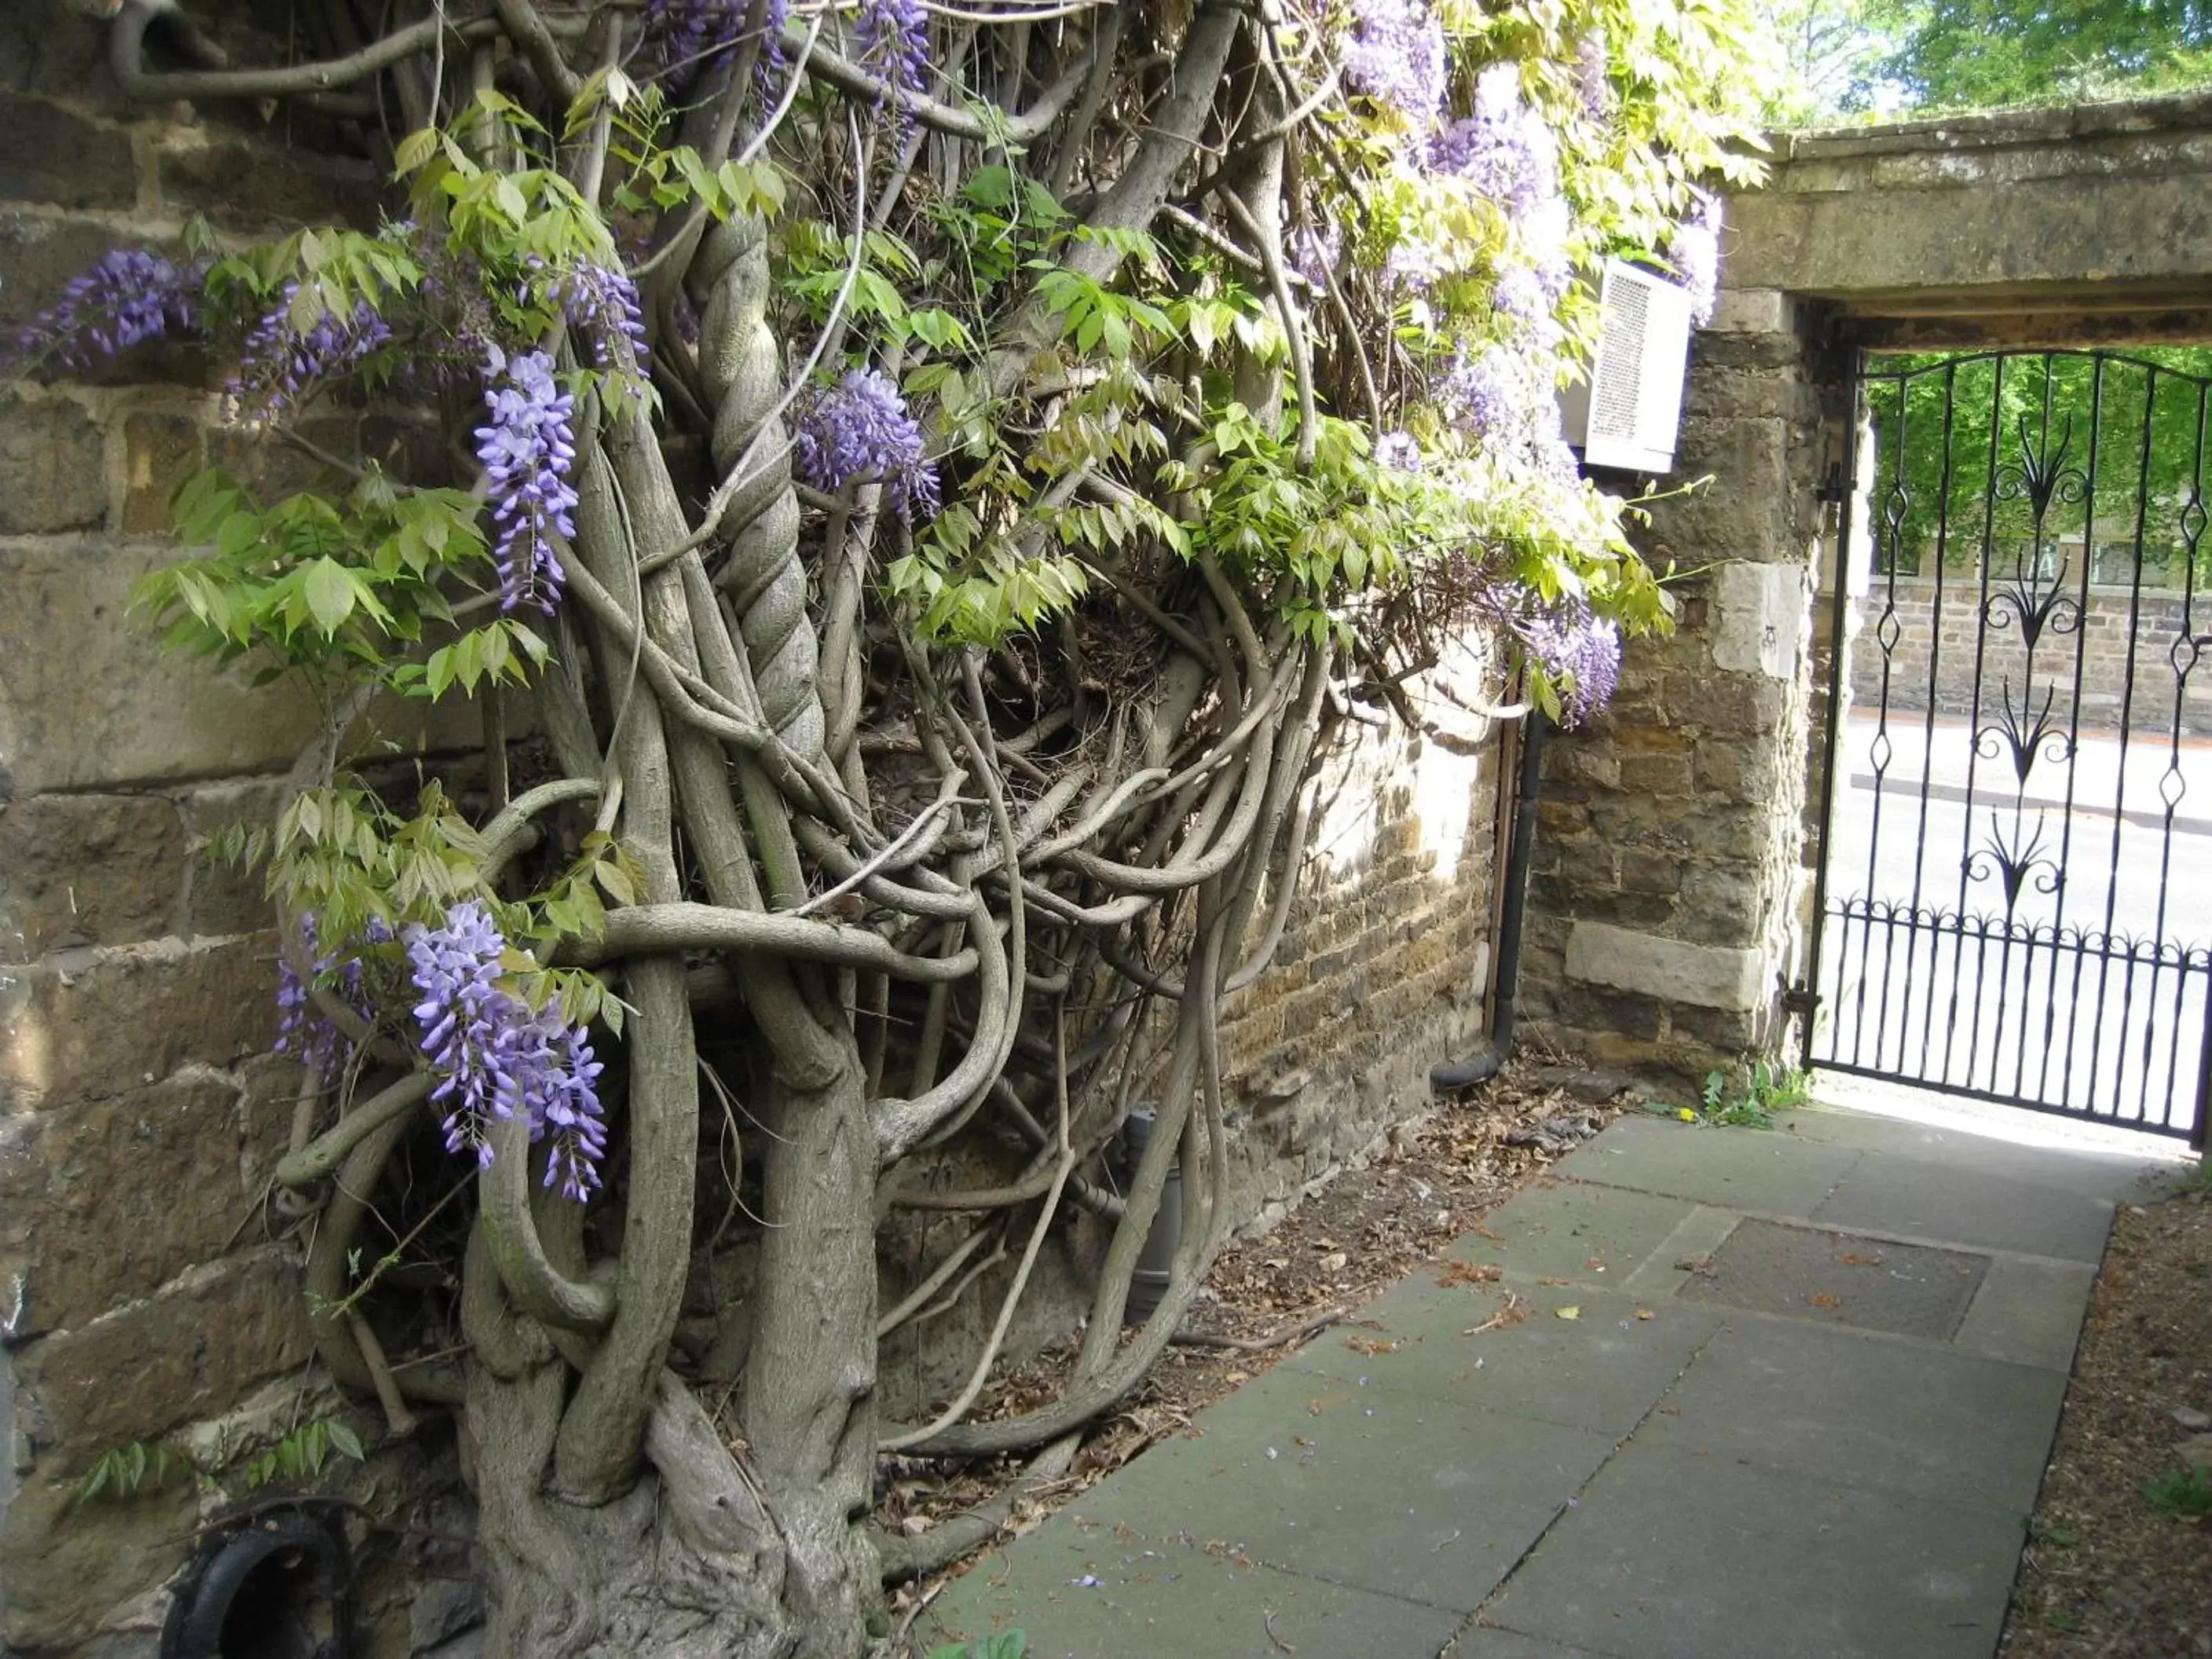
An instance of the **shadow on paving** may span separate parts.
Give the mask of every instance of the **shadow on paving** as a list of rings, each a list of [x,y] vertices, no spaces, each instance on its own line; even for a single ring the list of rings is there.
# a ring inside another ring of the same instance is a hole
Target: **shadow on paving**
[[[2114,1203],[2145,1195],[2166,1165],[2127,1156],[2033,1149],[1893,1120],[1813,1109],[1774,1133],[1622,1120],[1454,1243],[1446,1257],[1360,1310],[1365,1325],[1329,1330],[947,1587],[922,1621],[936,1642],[1021,1628],[1039,1658],[1516,1659],[1589,1654],[1615,1659],[1984,1659],[1993,1652]]]

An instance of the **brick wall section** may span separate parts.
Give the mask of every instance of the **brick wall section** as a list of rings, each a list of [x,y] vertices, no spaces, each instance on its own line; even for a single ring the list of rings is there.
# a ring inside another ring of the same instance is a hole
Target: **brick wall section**
[[[1833,447],[1832,396],[1817,368],[1818,314],[1772,294],[1728,295],[1712,327],[1697,337],[1674,476],[1713,479],[1699,492],[1656,504],[1641,542],[1654,566],[1695,573],[1674,586],[1681,606],[1674,634],[1628,644],[1617,698],[1586,730],[1558,733],[1547,750],[1523,967],[1526,1015],[1547,1034],[1595,1057],[1692,1085],[1706,1072],[1778,1041],[1801,902],[1806,763],[1814,736],[1809,657],[1809,603],[1825,510],[1815,498]]]
[[[1932,578],[1875,576],[1858,604],[1862,632],[1851,665],[1853,700],[1861,708],[1925,711],[1932,689],[1937,713],[1962,715],[1974,712],[1978,665],[1980,714],[1986,718],[1999,708],[2008,679],[2016,699],[2027,682],[2026,648],[2008,605],[1999,604],[1993,626],[1981,623],[1984,598],[1976,575],[1947,576],[1940,596]],[[2082,607],[2077,585],[2067,589],[2081,615],[2081,626],[2060,629],[2060,615],[2037,644],[2035,685],[2056,685],[2053,716],[2063,720],[2070,714],[2076,665],[2079,668],[2083,726],[2117,730],[2132,678],[2132,727],[2169,731],[2178,682],[2172,650],[2185,635],[2203,633],[2211,607],[2199,596],[2191,627],[2181,593],[2147,589],[2138,597],[2124,587],[2092,587]],[[2192,653],[2184,647],[2183,659],[2191,672],[2182,684],[2181,730],[2190,736],[2212,732],[2212,678],[2196,673]]]
[[[0,382],[0,1649],[32,1655],[150,1656],[200,1504],[184,1485],[125,1504],[72,1504],[76,1480],[100,1453],[134,1440],[252,1446],[301,1418],[344,1411],[373,1439],[374,1413],[298,1388],[307,1351],[292,1241],[261,1201],[288,1132],[296,1073],[271,1053],[274,940],[257,883],[210,862],[201,843],[231,822],[265,819],[284,770],[316,725],[311,707],[163,653],[125,617],[133,582],[175,553],[162,534],[175,485],[212,459],[273,494],[313,481],[297,456],[250,447],[223,425],[214,370],[196,349],[149,348],[80,383]],[[1480,728],[1443,741],[1350,726],[1317,787],[1323,808],[1285,936],[1258,981],[1231,1000],[1222,1036],[1232,1097],[1233,1220],[1266,1220],[1300,1192],[1367,1153],[1390,1122],[1426,1105],[1425,1070],[1476,1039],[1486,976],[1495,748]],[[247,235],[328,217],[369,221],[378,180],[317,133],[169,106],[142,111],[109,95],[100,27],[58,0],[0,16],[0,338],[8,339],[76,272],[118,243],[177,246],[192,215]],[[424,1573],[413,1546],[364,1559],[369,1655],[426,1651],[471,1617],[465,1561],[448,1554]],[[333,1481],[434,1529],[466,1531],[448,1441],[436,1427]],[[988,1279],[917,1342],[885,1353],[885,1403],[914,1411],[945,1380],[996,1307]],[[1083,1304],[1096,1243],[1084,1221],[1055,1241],[1016,1351],[1059,1334]],[[392,454],[422,434],[383,416],[338,411],[316,435],[328,449]],[[428,728],[404,708],[383,717],[397,744],[450,752],[476,735],[466,709]],[[195,8],[234,31],[246,7]]]

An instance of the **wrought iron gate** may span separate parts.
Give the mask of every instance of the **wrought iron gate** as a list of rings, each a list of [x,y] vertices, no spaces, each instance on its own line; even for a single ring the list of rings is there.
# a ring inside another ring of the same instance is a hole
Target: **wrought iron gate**
[[[1807,1022],[1808,1064],[2202,1139],[2212,1066],[2212,576],[2207,421],[2212,349],[2129,356],[2055,351],[1869,360],[1861,375],[1873,446],[1858,579],[1836,583],[1833,641],[1856,638],[1833,653],[1810,963],[1817,1017]]]

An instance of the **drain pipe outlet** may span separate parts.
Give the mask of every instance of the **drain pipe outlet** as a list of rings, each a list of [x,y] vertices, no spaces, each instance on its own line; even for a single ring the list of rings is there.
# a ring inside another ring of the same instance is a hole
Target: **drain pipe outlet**
[[[1506,862],[1506,888],[1499,920],[1493,1015],[1489,1042],[1466,1059],[1432,1068],[1429,1076],[1432,1092],[1443,1093],[1468,1088],[1492,1078],[1501,1070],[1512,1050],[1528,871],[1533,854],[1541,780],[1541,759],[1549,723],[1540,711],[1532,708],[1525,718],[1516,802]]]

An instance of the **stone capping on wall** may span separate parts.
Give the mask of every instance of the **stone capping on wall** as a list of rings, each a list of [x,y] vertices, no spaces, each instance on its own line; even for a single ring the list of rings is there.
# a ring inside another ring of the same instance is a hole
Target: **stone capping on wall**
[[[2196,90],[2146,98],[2053,106],[2020,106],[1863,125],[1842,125],[1769,134],[1767,160],[1778,174],[1797,161],[1824,161],[1934,149],[1976,149],[2024,144],[2048,144],[2174,131],[2212,131],[2212,92]]]

